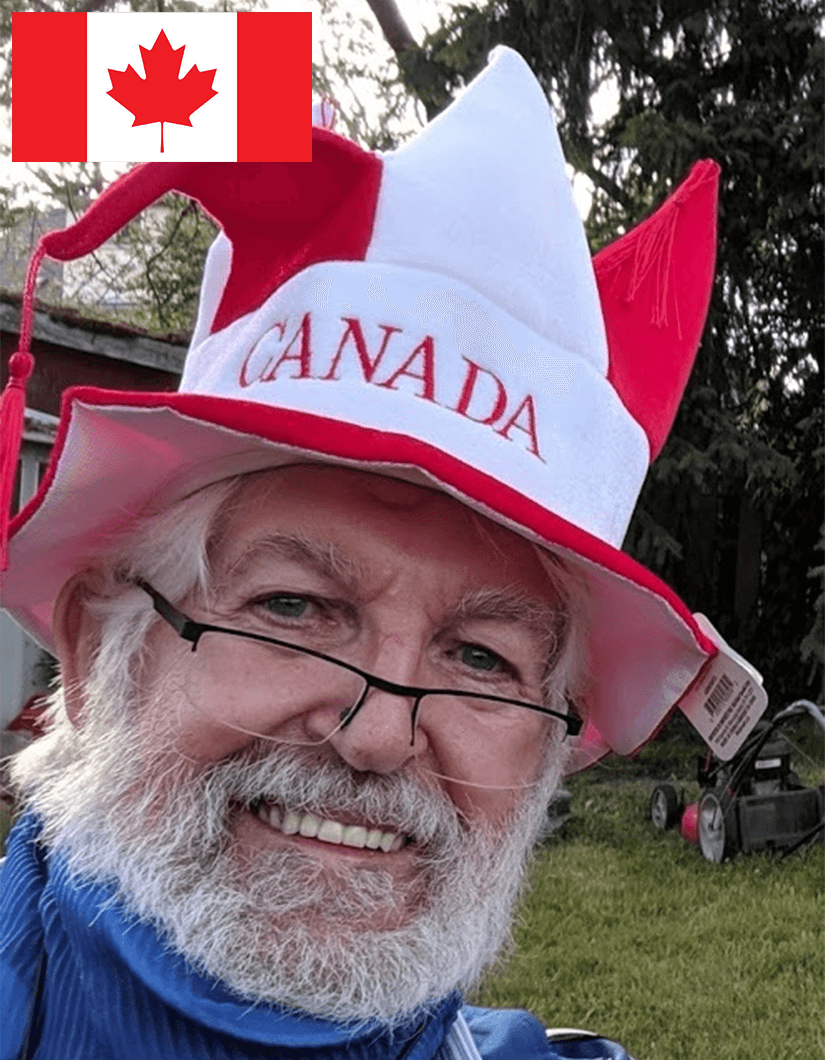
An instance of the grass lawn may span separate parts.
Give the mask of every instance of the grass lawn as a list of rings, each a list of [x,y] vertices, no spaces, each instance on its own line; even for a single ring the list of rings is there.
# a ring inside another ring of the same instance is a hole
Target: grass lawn
[[[573,816],[560,836],[551,838],[541,850],[532,888],[516,930],[518,950],[504,972],[490,977],[477,999],[482,1004],[529,1008],[551,1026],[580,1026],[620,1040],[638,1060],[818,1060],[825,1055],[825,852],[822,843],[784,860],[765,855],[742,856],[724,865],[712,865],[673,832],[657,833],[646,817],[652,781],[626,775],[640,769],[597,769],[567,782],[573,797]],[[692,798],[699,787],[683,784]]]
[[[821,843],[786,859],[762,855],[741,856],[723,865],[712,865],[673,832],[657,833],[647,818],[653,778],[677,780],[691,799],[700,793],[697,785],[689,780],[692,753],[703,745],[677,723],[674,740],[666,732],[634,762],[612,761],[566,783],[573,796],[573,815],[561,834],[550,838],[539,853],[531,890],[516,929],[517,950],[505,970],[491,976],[475,999],[480,1004],[531,1009],[550,1026],[581,1026],[621,1041],[637,1060],[823,1060],[825,1056],[825,848]],[[793,761],[805,784],[821,781],[825,751],[821,734],[811,729],[804,736],[805,762]],[[9,809],[0,802],[0,836],[10,824]]]

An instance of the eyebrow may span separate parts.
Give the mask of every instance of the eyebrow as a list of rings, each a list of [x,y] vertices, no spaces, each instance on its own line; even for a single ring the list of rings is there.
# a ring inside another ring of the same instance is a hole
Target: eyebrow
[[[302,535],[278,532],[258,538],[250,542],[224,571],[224,576],[243,576],[258,559],[270,556],[303,564],[322,576],[337,583],[353,593],[362,575],[361,567],[349,556],[329,542],[315,540]]]
[[[564,608],[528,595],[523,589],[515,586],[483,587],[468,591],[449,614],[449,620],[455,622],[475,620],[498,620],[522,625],[539,634],[542,639],[561,641],[567,618]]]
[[[561,605],[555,606],[545,600],[531,596],[518,586],[482,586],[467,591],[445,616],[445,625],[476,620],[503,621],[523,626],[539,636],[542,649],[547,652],[551,660],[555,658],[564,642],[567,624],[567,612]],[[359,584],[363,584],[364,572],[362,565],[330,542],[312,538],[296,533],[275,532],[252,540],[223,572],[223,576],[241,577],[260,559],[271,556],[306,565],[320,575],[337,584],[352,597],[358,596]]]

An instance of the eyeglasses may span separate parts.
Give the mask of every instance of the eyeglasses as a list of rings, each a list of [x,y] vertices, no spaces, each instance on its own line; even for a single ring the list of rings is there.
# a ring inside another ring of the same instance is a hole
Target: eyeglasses
[[[206,657],[212,694],[202,697],[210,702],[203,707],[215,721],[250,735],[295,744],[319,744],[352,723],[373,689],[412,700],[410,746],[414,746],[416,726],[425,723],[461,727],[482,723],[495,730],[495,719],[509,720],[522,709],[563,722],[567,735],[578,735],[583,723],[575,714],[557,711],[540,704],[464,688],[426,688],[400,684],[377,676],[313,648],[243,630],[227,628],[193,620],[142,579],[135,583],[151,597],[156,612],[179,636]],[[294,719],[299,706],[326,717],[327,721],[310,730]],[[223,697],[215,686],[226,673],[237,683],[243,674],[243,688],[227,688]]]

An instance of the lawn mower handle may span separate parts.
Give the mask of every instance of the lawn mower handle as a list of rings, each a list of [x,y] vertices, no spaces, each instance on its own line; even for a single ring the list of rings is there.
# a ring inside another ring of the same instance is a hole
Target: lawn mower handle
[[[801,699],[794,702],[776,714],[772,720],[773,724],[779,723],[804,712],[809,713],[825,733],[825,713],[823,713],[823,708],[818,706],[809,700]]]

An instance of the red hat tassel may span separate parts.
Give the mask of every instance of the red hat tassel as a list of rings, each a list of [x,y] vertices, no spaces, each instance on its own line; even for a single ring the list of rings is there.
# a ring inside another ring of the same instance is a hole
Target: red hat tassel
[[[610,289],[629,303],[641,295],[646,297],[649,324],[661,328],[673,328],[678,338],[683,338],[678,300],[671,288],[674,265],[674,242],[682,208],[702,185],[712,184],[715,193],[719,172],[718,164],[708,159],[695,164],[686,180],[676,189],[659,209],[626,235],[604,249],[597,257],[599,271],[604,278],[612,274]],[[707,238],[704,229],[689,233],[693,240]],[[669,319],[668,305],[673,309],[674,320]],[[711,245],[715,251],[715,229]]]
[[[654,460],[669,434],[697,352],[713,286],[719,165],[705,159],[695,164],[687,178],[651,216],[594,256],[594,266],[606,330],[610,360],[608,377],[626,408],[645,431],[650,447],[650,458]]]
[[[7,549],[12,497],[24,425],[26,384],[34,366],[34,359],[29,350],[32,327],[34,292],[37,273],[46,250],[39,244],[29,263],[21,308],[19,347],[9,360],[9,376],[7,384],[0,398],[0,572],[8,568]]]

